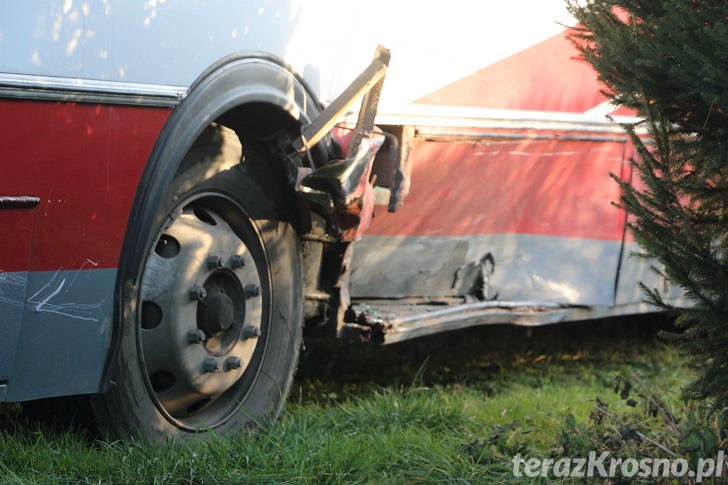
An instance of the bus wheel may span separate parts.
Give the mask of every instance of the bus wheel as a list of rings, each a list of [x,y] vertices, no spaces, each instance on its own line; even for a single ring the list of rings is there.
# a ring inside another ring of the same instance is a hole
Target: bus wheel
[[[100,428],[112,437],[136,436],[156,440],[203,437],[210,433],[232,436],[274,418],[280,413],[290,388],[298,357],[302,326],[301,262],[297,235],[284,216],[268,180],[261,180],[262,170],[250,170],[256,156],[266,157],[266,151],[242,146],[235,132],[213,124],[192,147],[165,198],[169,210],[157,228],[151,228],[151,248],[138,273],[138,283],[129,289],[132,312],[124,317],[125,331],[117,357],[112,389],[95,399]]]

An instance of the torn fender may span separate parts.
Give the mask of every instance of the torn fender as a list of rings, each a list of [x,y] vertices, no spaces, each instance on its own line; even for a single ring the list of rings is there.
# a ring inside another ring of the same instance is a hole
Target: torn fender
[[[333,219],[337,227],[333,228],[342,241],[354,241],[360,238],[370,225],[374,210],[374,198],[373,189],[370,179],[373,160],[384,141],[384,136],[380,134],[373,134],[361,141],[353,154],[345,159],[332,161],[320,169],[303,173],[297,188],[306,197],[313,200],[326,209]]]
[[[389,49],[378,46],[372,63],[352,82],[350,86],[309,125],[303,128],[301,137],[293,141],[289,160],[299,159],[314,144],[335,127],[337,121],[359,97],[363,96],[358,118],[343,159],[332,161],[317,169],[297,168],[296,190],[302,195],[321,207],[334,223],[332,228],[335,236],[342,241],[354,241],[360,237],[369,225],[373,216],[374,204],[373,189],[369,179],[374,158],[384,141],[384,135],[375,131],[374,122],[390,57]],[[302,164],[293,164],[298,168]]]

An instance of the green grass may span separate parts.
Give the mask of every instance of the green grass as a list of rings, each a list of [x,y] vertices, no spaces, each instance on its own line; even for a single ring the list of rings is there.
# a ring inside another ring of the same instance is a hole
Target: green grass
[[[649,411],[647,400],[633,390],[634,407],[614,391],[616,375],[641,383],[678,415],[686,410],[677,390],[691,378],[674,349],[656,338],[656,325],[625,320],[597,323],[570,324],[531,330],[512,327],[491,327],[447,334],[387,347],[307,341],[295,387],[283,418],[254,435],[186,446],[158,447],[129,442],[106,443],[90,440],[79,431],[56,430],[23,421],[17,404],[0,407],[0,483],[433,483],[514,482],[511,459],[517,453],[537,457],[565,456],[610,443],[618,423],[594,416],[595,399],[613,415],[641,429],[669,447],[678,442]]]

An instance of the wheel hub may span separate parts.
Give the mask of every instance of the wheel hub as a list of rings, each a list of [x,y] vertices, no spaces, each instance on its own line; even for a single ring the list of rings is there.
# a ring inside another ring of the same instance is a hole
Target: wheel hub
[[[197,206],[184,210],[165,230],[149,257],[142,276],[141,297],[141,345],[149,383],[160,406],[176,419],[192,417],[213,404],[240,381],[251,361],[262,330],[263,298],[260,292],[251,292],[248,288],[261,288],[261,277],[247,245],[217,212],[207,207]],[[231,397],[231,405],[236,405],[235,397]]]
[[[213,334],[217,334],[228,329],[232,325],[234,316],[234,307],[232,299],[224,291],[217,290],[208,292],[208,298],[199,304],[198,311],[202,316],[197,323],[206,333]]]

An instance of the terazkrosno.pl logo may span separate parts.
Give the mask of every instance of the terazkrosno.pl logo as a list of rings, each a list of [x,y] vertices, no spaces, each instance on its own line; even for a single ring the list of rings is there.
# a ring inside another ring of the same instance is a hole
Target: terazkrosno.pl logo
[[[647,478],[679,478],[688,477],[699,483],[706,478],[720,478],[726,465],[725,451],[720,450],[715,458],[699,458],[696,469],[691,469],[687,460],[683,458],[670,459],[666,458],[620,458],[610,457],[610,453],[605,451],[597,456],[597,452],[591,451],[586,458],[524,458],[520,453],[512,458],[514,477],[547,477],[562,478],[566,477],[575,478],[595,477],[610,478],[619,477],[630,478],[634,477]]]

